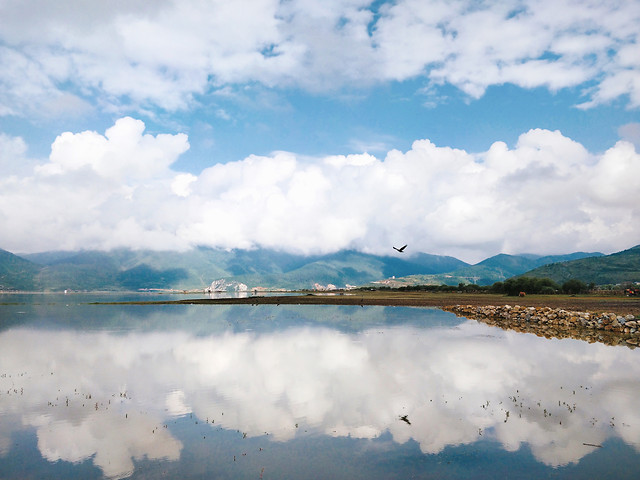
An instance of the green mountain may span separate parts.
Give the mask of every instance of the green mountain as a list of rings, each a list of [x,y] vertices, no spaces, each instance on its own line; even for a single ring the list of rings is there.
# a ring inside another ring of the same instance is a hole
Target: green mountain
[[[91,251],[75,252],[45,252],[23,256],[38,266],[32,282],[36,289],[48,291],[73,290],[204,289],[217,279],[240,282],[252,287],[281,288],[292,289],[313,288],[314,284],[326,285],[331,283],[341,288],[348,284],[359,285],[391,275],[418,273],[440,273],[468,265],[452,257],[423,254],[408,256],[376,256],[353,251],[344,251],[326,255],[306,256],[296,255],[270,250],[221,250],[201,247],[184,252],[137,251],[122,249],[106,252]]]
[[[475,283],[479,285],[487,285],[518,275],[548,277],[560,283],[572,278],[599,284],[616,283],[640,279],[640,246],[612,255],[580,252],[568,255],[554,256],[520,255],[497,255],[472,266],[455,258],[426,254],[378,256],[352,251],[343,251],[326,255],[304,256],[269,250],[222,250],[202,247],[183,252],[117,249],[112,251],[48,252],[18,256],[0,249],[0,290],[60,291],[65,290],[114,290],[165,289],[187,290],[204,289],[216,280],[222,279],[244,283],[250,288],[257,287],[295,289],[313,288],[315,284],[343,287],[347,285],[366,285],[386,278],[388,285],[443,284]]]
[[[41,268],[36,277],[36,283],[44,291],[77,290],[132,290],[157,288],[162,289],[188,289],[203,288],[211,283],[212,278],[227,275],[228,271],[217,266],[219,262],[215,250],[197,249],[187,252],[174,252],[136,251],[124,249],[118,249],[108,252],[92,251],[72,252],[48,252],[24,255],[25,258],[39,264]]]
[[[304,288],[311,288],[317,283],[323,285],[331,284],[341,287],[348,285],[362,285],[388,276],[408,274],[420,272],[441,273],[467,264],[453,257],[430,255],[422,253],[401,258],[386,256],[378,256],[352,251],[343,251],[321,257],[307,258],[306,262],[290,270],[268,275],[241,275],[236,278],[248,285],[267,284],[289,289]]]
[[[577,252],[572,254],[562,255],[543,256],[530,254],[514,255],[500,254],[484,260],[474,265],[468,265],[443,274],[431,275],[413,275],[406,277],[396,278],[397,282],[409,285],[423,284],[440,285],[457,285],[461,283],[471,283],[479,285],[490,285],[498,281],[503,281],[508,278],[522,274],[538,267],[552,263],[591,257],[598,257],[604,255],[600,253],[595,253]]]
[[[475,283],[481,285],[490,285],[498,281],[502,281],[508,278],[515,276],[544,265],[584,258],[598,257],[604,255],[598,252],[592,253],[580,252],[576,252],[571,254],[543,256],[529,254],[515,255],[500,254],[489,258],[475,265],[454,271],[453,275],[467,278],[474,281],[465,283]]]
[[[0,249],[0,290],[32,290],[36,289],[35,276],[39,270],[38,266],[31,262],[7,251]]]
[[[547,265],[526,272],[522,276],[541,278],[549,278],[560,284],[571,279],[576,279],[588,283],[594,283],[598,285],[615,284],[621,284],[629,282],[640,282],[640,244],[633,248],[609,255],[604,256],[587,258]]]

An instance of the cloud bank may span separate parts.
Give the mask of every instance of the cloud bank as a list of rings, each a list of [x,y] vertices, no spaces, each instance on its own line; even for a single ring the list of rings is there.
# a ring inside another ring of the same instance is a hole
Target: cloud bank
[[[248,2],[144,1],[113,2],[49,2],[45,0],[7,0],[0,7],[0,115],[55,115],[92,108],[110,109],[159,107],[172,112],[196,105],[201,97],[230,85],[258,83],[270,88],[298,87],[316,92],[418,78],[433,86],[452,84],[473,98],[481,97],[488,86],[510,83],[526,88],[543,87],[553,91],[568,87],[585,87],[585,108],[623,97],[631,107],[640,107],[639,3],[635,1],[540,0],[536,1],[477,2],[470,0],[401,0],[379,4],[370,0],[293,1],[255,0]]]
[[[637,245],[640,234],[640,207],[635,200],[640,189],[640,156],[632,143],[622,140],[603,153],[593,153],[558,131],[535,129],[522,134],[513,148],[497,140],[486,152],[474,153],[438,146],[426,139],[415,141],[408,152],[390,151],[383,159],[367,154],[305,158],[285,151],[212,166],[195,175],[172,169],[176,159],[190,147],[185,134],[145,135],[143,122],[125,116],[102,134],[97,132],[63,133],[54,140],[47,161],[29,160],[23,139],[0,135],[0,161],[5,175],[0,179],[0,247],[17,253],[61,249],[148,248],[158,250],[185,249],[199,245],[229,249],[265,247],[301,253],[326,253],[348,248],[374,253],[389,253],[392,243],[409,243],[413,251],[453,255],[472,262],[497,253],[561,253],[581,250],[611,252]]]

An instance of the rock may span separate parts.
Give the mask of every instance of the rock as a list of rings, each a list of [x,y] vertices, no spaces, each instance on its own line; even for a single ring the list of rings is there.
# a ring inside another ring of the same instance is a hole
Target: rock
[[[619,316],[613,313],[601,313],[569,311],[547,307],[499,306],[484,306],[459,305],[443,308],[469,318],[473,318],[488,324],[525,333],[531,333],[548,338],[577,338],[591,343],[600,342],[610,345],[626,345],[630,348],[635,348],[640,341],[640,320],[633,315]]]

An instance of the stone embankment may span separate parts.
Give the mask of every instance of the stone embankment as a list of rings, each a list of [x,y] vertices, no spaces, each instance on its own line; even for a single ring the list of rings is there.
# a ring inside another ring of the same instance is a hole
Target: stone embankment
[[[543,307],[528,307],[516,305],[490,306],[456,305],[442,308],[458,315],[477,320],[487,324],[527,333],[531,333],[548,338],[575,338],[591,342],[600,342],[612,345],[624,345],[634,348],[640,344],[640,319],[632,315],[623,316],[612,313],[602,313],[570,311],[557,308]]]

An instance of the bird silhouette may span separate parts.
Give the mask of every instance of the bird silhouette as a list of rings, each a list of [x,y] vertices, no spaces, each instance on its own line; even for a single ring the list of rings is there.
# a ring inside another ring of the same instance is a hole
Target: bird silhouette
[[[393,248],[397,251],[401,253],[403,253],[404,249],[407,247],[406,243],[405,245],[399,248],[398,248],[394,246]]]
[[[403,415],[399,417],[399,419],[405,422],[409,425],[411,425],[411,423],[408,419],[408,415]]]

